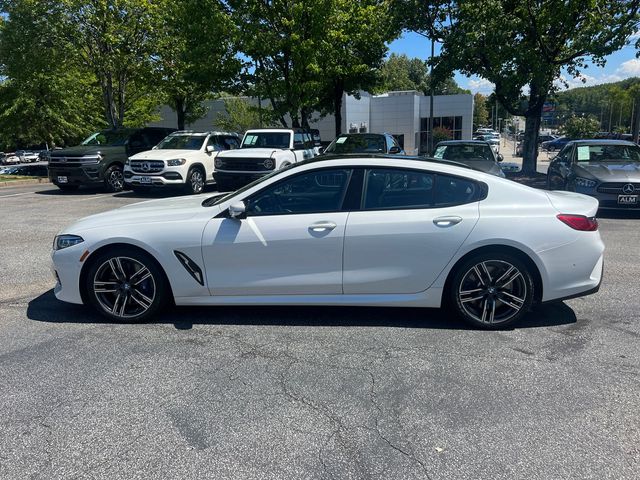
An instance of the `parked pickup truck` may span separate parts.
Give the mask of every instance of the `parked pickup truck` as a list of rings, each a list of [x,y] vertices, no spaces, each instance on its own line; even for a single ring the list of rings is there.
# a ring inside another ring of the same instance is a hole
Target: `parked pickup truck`
[[[135,191],[158,187],[180,187],[190,194],[197,194],[202,192],[207,183],[214,183],[214,152],[237,149],[240,145],[240,138],[238,134],[225,132],[208,132],[178,131],[169,135],[151,150],[140,153],[129,158],[124,166],[124,179],[126,186]]]
[[[295,129],[259,129],[249,130],[245,133],[240,149],[219,152],[215,158],[215,170],[214,177],[216,181],[218,191],[223,192],[233,190],[249,183],[269,173],[295,163],[312,158],[316,155],[313,140],[308,130]]]
[[[49,180],[65,192],[75,190],[81,186],[103,186],[109,192],[121,191],[124,186],[123,168],[128,157],[137,153],[150,149],[175,129],[155,127],[149,127],[140,129],[121,129],[96,132],[83,141],[80,145],[50,152],[49,163]]]

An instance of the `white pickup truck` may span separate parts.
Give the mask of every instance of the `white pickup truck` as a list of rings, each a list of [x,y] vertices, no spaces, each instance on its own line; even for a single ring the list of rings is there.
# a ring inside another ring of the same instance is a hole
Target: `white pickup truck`
[[[295,128],[291,129],[258,129],[248,130],[245,134],[240,149],[217,152],[215,159],[215,171],[214,175],[218,191],[224,192],[238,188],[269,173],[295,163],[312,158],[316,155],[312,135],[306,130]]]

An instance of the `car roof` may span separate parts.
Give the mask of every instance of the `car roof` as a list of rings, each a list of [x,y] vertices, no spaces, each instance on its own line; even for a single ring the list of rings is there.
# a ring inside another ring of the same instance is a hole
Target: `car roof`
[[[583,145],[616,145],[633,146],[637,146],[636,144],[630,141],[614,139],[585,139],[583,140],[573,140],[567,143],[576,145],[578,144]]]
[[[239,134],[235,132],[213,131],[206,131],[184,130],[178,130],[180,131],[175,131],[169,134],[173,136],[180,135],[227,135],[239,137]]]
[[[424,163],[425,162],[429,162],[446,165],[464,168],[465,169],[473,169],[471,167],[463,163],[449,160],[437,159],[432,157],[411,155],[384,154],[370,153],[357,153],[349,154],[344,153],[340,154],[330,154],[312,158],[296,164],[296,165],[313,163],[322,161],[351,159],[356,160],[376,159],[416,161]]]
[[[483,140],[445,140],[447,141],[442,141],[437,143],[436,146],[441,145],[452,145],[467,144],[478,145],[489,146],[489,143]]]

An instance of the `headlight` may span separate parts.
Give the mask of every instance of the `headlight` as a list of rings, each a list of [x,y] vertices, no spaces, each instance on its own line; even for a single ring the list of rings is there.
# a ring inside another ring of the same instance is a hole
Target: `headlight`
[[[125,161],[125,166],[129,166],[130,164],[130,158],[127,158]]]
[[[82,237],[75,235],[68,235],[60,235],[55,237],[53,247],[54,250],[59,250],[70,247],[83,242],[84,241]]]
[[[265,169],[273,169],[275,165],[274,161],[270,158],[264,160],[263,165]]]
[[[172,160],[167,160],[167,166],[172,167],[184,165],[186,163],[186,159],[170,159]]]
[[[224,161],[220,158],[216,157],[214,163],[215,167],[218,168],[222,168],[224,165]]]
[[[580,177],[576,177],[575,181],[575,185],[580,187],[587,188],[592,188],[598,183],[595,181]]]

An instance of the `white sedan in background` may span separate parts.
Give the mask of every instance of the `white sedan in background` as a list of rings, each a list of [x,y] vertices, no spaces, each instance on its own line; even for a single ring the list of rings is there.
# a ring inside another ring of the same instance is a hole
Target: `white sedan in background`
[[[59,300],[88,304],[111,320],[142,321],[152,318],[168,301],[180,305],[346,305],[432,307],[446,306],[470,323],[487,328],[500,328],[521,318],[534,303],[574,297],[596,292],[601,282],[604,249],[594,216],[599,205],[595,199],[574,193],[541,191],[463,167],[402,157],[377,156],[368,158],[326,157],[277,171],[233,193],[154,200],[87,217],[67,227],[55,238],[52,256],[57,283],[54,292]]]

